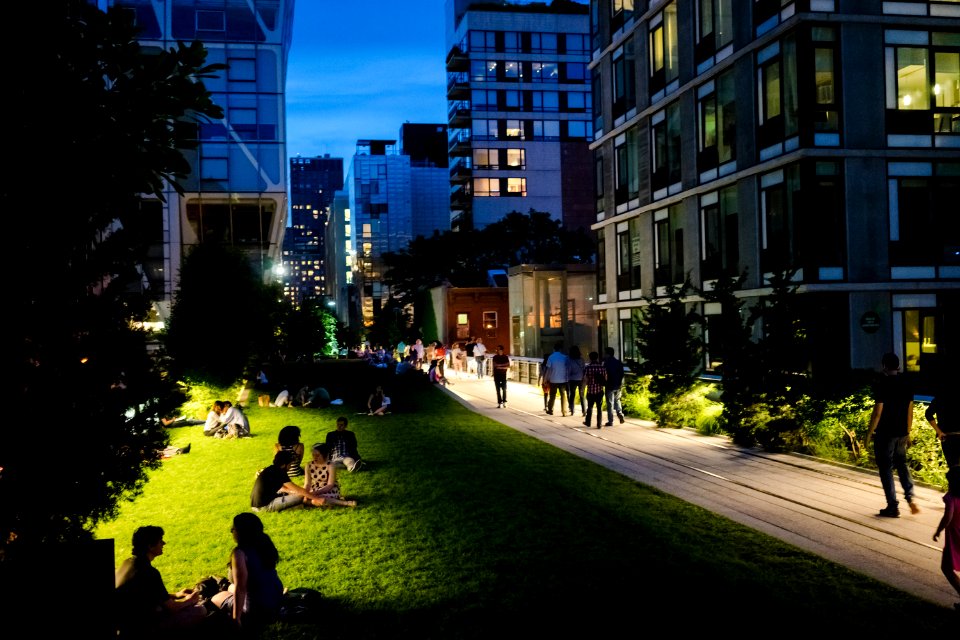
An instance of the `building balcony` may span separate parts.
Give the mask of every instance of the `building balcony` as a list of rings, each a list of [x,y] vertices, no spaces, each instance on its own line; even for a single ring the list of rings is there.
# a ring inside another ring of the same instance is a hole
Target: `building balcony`
[[[463,210],[468,208],[470,203],[470,196],[469,183],[457,185],[451,188],[450,201],[451,210]]]
[[[465,72],[448,73],[447,94],[447,100],[467,100],[470,96],[469,74]]]
[[[448,108],[448,128],[457,129],[469,128],[471,123],[471,106],[469,101],[464,100],[452,101]]]
[[[469,181],[472,176],[472,169],[469,156],[465,157],[458,157],[450,166],[450,179],[451,183],[463,183]]]
[[[458,46],[454,46],[449,52],[446,59],[446,69],[448,72],[469,71],[470,63],[470,59],[468,54]]]
[[[452,130],[448,138],[448,154],[451,156],[470,156],[472,151],[471,138],[471,133],[469,129],[459,129],[457,130]]]

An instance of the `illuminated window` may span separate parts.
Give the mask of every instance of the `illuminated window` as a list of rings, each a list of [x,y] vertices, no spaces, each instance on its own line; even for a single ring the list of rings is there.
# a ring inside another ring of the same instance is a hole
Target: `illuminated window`
[[[473,178],[473,195],[479,197],[496,197],[500,195],[500,180],[497,178]]]
[[[526,187],[526,178],[507,178],[507,191],[509,195],[518,196],[527,196]]]
[[[677,22],[677,11],[675,2],[671,2],[649,22],[650,76],[650,89],[651,95],[663,91],[679,77],[679,53]]]

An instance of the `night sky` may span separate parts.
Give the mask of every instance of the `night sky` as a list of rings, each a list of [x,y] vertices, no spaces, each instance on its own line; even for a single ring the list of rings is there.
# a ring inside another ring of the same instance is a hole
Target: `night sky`
[[[287,152],[290,157],[326,155],[344,158],[344,171],[348,169],[357,139],[398,139],[400,125],[407,121],[414,123],[446,123],[446,89],[444,23],[444,0],[342,2],[338,0],[298,0],[295,8],[293,41],[289,59],[286,95],[287,117]]]

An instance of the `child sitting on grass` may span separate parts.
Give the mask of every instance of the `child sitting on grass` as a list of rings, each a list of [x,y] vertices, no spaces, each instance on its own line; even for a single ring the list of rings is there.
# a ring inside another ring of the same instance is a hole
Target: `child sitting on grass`
[[[340,486],[336,476],[336,466],[329,463],[330,447],[324,443],[316,443],[312,449],[313,460],[307,466],[304,488],[312,495],[323,500],[324,504],[329,505],[348,506],[353,507],[357,505],[356,501],[343,499],[340,492]]]

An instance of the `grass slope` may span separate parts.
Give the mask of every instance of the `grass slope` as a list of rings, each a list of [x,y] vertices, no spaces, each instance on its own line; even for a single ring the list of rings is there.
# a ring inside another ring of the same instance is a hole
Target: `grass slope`
[[[368,466],[361,473],[340,475],[343,493],[360,501],[358,507],[260,514],[281,555],[280,574],[287,588],[312,587],[325,595],[322,625],[275,625],[270,638],[477,638],[488,635],[557,634],[566,637],[577,633],[618,630],[633,636],[663,628],[675,633],[730,631],[750,637],[781,631],[916,633],[943,631],[958,623],[954,613],[920,600],[550,446],[469,411],[435,388],[405,392],[404,411],[380,418],[357,415],[358,405],[318,409],[249,407],[253,438],[236,441],[206,439],[200,426],[171,429],[174,444],[192,444],[191,453],[169,460],[153,474],[143,495],[124,506],[118,520],[98,527],[97,538],[115,538],[117,565],[129,554],[130,536],[137,525],[156,524],[166,529],[167,553],[154,562],[172,591],[210,574],[225,575],[232,516],[247,509],[255,471],[269,464],[276,435],[285,424],[300,425],[306,446],[321,440],[340,414],[348,417]]]

